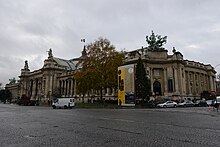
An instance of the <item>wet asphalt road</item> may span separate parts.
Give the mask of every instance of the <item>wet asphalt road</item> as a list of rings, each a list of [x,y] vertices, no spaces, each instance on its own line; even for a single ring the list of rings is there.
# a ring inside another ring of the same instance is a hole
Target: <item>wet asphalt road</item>
[[[128,147],[139,146],[173,147],[179,147],[183,146],[190,147],[215,147],[220,146],[220,113],[214,112],[206,107],[200,108],[179,108],[157,109],[72,109],[68,110],[64,109],[57,109],[55,110],[49,107],[29,106],[21,106],[6,104],[0,104],[0,146],[3,147],[80,147],[94,147],[113,146],[117,147],[124,146]]]

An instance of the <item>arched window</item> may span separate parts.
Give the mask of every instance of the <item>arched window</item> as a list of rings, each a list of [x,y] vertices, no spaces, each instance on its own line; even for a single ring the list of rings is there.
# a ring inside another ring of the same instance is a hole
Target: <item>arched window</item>
[[[153,85],[153,90],[156,96],[161,95],[161,85],[159,81],[155,81]]]

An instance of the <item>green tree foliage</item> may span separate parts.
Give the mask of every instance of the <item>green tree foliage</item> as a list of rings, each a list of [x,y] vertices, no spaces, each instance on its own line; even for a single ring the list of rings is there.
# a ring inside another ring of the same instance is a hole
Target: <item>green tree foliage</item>
[[[10,103],[12,98],[12,93],[8,90],[3,89],[1,90],[0,91],[0,100],[5,103],[7,99]]]
[[[148,101],[151,94],[150,81],[146,74],[145,68],[142,60],[139,58],[137,63],[136,70],[135,88],[136,98],[138,99],[142,99],[142,102],[146,101],[144,100]]]
[[[85,95],[88,91],[92,89],[92,84],[90,83],[89,82],[91,78],[91,73],[89,73],[84,69],[83,71],[79,71],[74,74],[75,80],[77,83],[77,93],[83,94],[82,95],[82,100],[84,104],[84,99]]]
[[[216,94],[208,91],[204,91],[200,94],[200,98],[203,99],[203,98],[211,100],[216,98]]]
[[[117,87],[117,68],[122,64],[124,56],[124,52],[119,52],[115,50],[115,48],[108,39],[102,38],[100,38],[94,42],[87,45],[85,49],[85,56],[82,62],[82,70],[74,75],[77,81],[77,87],[78,91],[84,94],[89,90],[93,89],[101,91],[100,92],[100,97],[102,101],[102,89],[104,88],[108,88]]]

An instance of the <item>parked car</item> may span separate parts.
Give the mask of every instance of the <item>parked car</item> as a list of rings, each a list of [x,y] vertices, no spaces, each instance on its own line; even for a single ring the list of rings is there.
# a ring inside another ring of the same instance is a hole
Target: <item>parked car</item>
[[[191,101],[183,101],[185,102],[178,103],[178,105],[176,106],[181,107],[193,107],[194,105],[195,104]]]
[[[157,104],[157,107],[167,108],[168,107],[176,107],[177,105],[177,103],[173,101],[167,101],[164,103]]]
[[[206,101],[204,100],[197,100],[195,104],[196,107],[207,107],[208,105]]]

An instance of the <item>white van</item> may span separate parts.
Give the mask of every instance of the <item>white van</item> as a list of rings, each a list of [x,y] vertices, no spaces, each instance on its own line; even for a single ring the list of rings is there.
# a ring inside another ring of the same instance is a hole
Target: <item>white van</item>
[[[53,109],[60,108],[65,108],[65,109],[69,108],[73,108],[75,106],[74,99],[75,98],[57,98],[53,101],[52,105]]]

